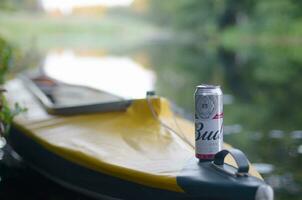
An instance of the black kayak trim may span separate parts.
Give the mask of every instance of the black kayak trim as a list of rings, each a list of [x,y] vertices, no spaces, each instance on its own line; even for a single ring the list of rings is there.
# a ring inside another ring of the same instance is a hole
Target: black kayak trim
[[[58,183],[59,184],[75,191],[97,199],[103,199],[105,196],[117,199],[166,199],[193,199],[184,193],[176,192],[154,188],[146,186],[108,175],[87,168],[65,159],[54,153],[49,151],[39,144],[27,136],[15,127],[13,126],[9,135],[8,136],[8,142],[13,148],[25,161],[31,167],[43,175]]]
[[[209,198],[229,200],[255,200],[256,192],[259,186],[267,184],[263,180],[247,174],[244,176],[238,176],[236,173],[238,169],[226,164],[221,167],[214,164],[214,162],[201,162],[194,158],[192,158],[185,166],[177,177],[177,183],[188,195],[193,196],[201,196],[207,199]]]
[[[46,149],[25,134],[14,125],[8,137],[8,142],[19,155],[34,169],[43,175],[63,186],[91,197],[102,199],[137,199],[178,199],[196,199],[217,200],[221,199],[226,200],[254,200],[256,192],[259,186],[265,185],[264,181],[258,178],[251,176],[238,177],[226,173],[218,168],[211,162],[200,162],[193,156],[187,163],[176,178],[177,184],[185,191],[184,193],[149,187],[136,183],[102,173],[82,166],[78,164],[65,159],[58,155]],[[224,169],[230,171],[237,171],[237,169],[228,165],[223,165]]]

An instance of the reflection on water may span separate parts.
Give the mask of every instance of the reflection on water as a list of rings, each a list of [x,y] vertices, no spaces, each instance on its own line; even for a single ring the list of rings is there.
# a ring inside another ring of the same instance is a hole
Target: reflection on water
[[[264,163],[253,163],[253,165],[259,173],[264,174],[269,174],[273,172],[274,168],[274,166],[270,164]]]
[[[271,130],[269,133],[269,137],[272,138],[276,139],[280,139],[284,137],[284,132],[281,130]]]
[[[299,154],[302,154],[302,145],[299,145],[297,151]]]
[[[242,130],[242,128],[240,124],[235,124],[231,125],[224,125],[223,131],[224,133],[224,135],[235,134],[240,133]]]
[[[266,179],[268,183],[276,189],[286,191],[287,193],[293,195],[299,193],[301,189],[300,188],[300,187],[295,181],[292,173],[286,173],[282,175],[272,175],[270,176]],[[299,199],[300,197],[296,198]],[[291,195],[287,195],[289,196]]]
[[[291,137],[294,139],[302,139],[302,130],[295,130],[291,132]]]
[[[44,70],[46,74],[53,78],[69,84],[81,85],[90,87],[112,93],[118,96],[126,98],[145,98],[146,92],[154,89],[155,75],[152,71],[145,68],[128,57],[120,56],[105,56],[101,57],[91,56],[82,56],[78,55],[72,51],[65,51],[61,52],[50,52],[46,57],[44,64]]]
[[[171,44],[158,45],[147,49],[153,63],[153,67],[156,72],[158,79],[156,86],[159,93],[171,99],[189,112],[193,112],[193,93],[194,87],[202,82],[221,85],[227,100],[224,104],[225,141],[244,151],[252,162],[256,163],[257,169],[262,172],[266,181],[276,189],[276,199],[300,199],[302,194],[302,173],[301,169],[302,161],[302,132],[298,130],[302,128],[302,92],[301,88],[302,82],[301,76],[302,72],[302,48],[288,46],[275,48],[253,46],[230,50],[224,47],[215,47]]]
[[[0,149],[4,147],[6,145],[6,141],[5,138],[0,136]]]
[[[193,107],[193,95],[195,86],[202,82],[222,85],[225,96],[224,108],[225,114],[225,141],[244,151],[257,168],[263,175],[266,181],[276,189],[276,200],[287,199],[300,200],[302,193],[302,173],[301,169],[302,161],[302,92],[301,88],[302,82],[301,76],[302,72],[302,48],[286,47],[275,48],[251,47],[230,50],[223,47],[205,47],[173,43],[163,43],[154,45],[148,45],[128,50],[123,53],[116,54],[112,51],[106,56],[83,56],[71,51],[53,52],[47,55],[44,68],[47,74],[68,83],[81,84],[103,90],[113,92],[118,95],[126,97],[144,97],[146,90],[156,89],[157,93],[168,98],[192,115]],[[143,53],[148,56],[152,70],[144,68],[134,59]],[[64,194],[55,196],[54,199],[69,198],[70,194],[65,190],[56,188],[55,184],[44,184],[52,191],[59,191]],[[0,172],[3,180],[12,180],[4,176],[4,172]],[[2,181],[0,185],[0,193],[4,191]],[[12,168],[5,168],[11,175]]]

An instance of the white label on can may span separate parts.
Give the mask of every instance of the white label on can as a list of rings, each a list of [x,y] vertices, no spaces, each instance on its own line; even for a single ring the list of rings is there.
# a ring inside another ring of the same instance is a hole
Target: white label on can
[[[222,143],[223,139],[223,128],[222,126],[223,122],[223,118],[217,118],[219,119],[214,119],[201,122],[195,124],[196,128],[195,139],[196,137],[196,153],[199,154],[207,154],[211,155],[216,153],[221,150]]]
[[[223,121],[222,100],[222,96],[216,95],[211,95],[205,96],[201,95],[196,97],[196,103],[195,107],[196,111],[195,120],[195,140],[196,156],[202,156],[199,158],[209,158],[221,150],[223,143]]]

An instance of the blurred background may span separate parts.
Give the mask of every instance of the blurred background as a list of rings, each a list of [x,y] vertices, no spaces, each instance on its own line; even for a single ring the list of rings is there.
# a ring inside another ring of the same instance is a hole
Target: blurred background
[[[225,128],[225,141],[244,151],[265,179],[275,190],[277,200],[286,199],[299,200],[302,194],[302,90],[302,0],[278,0],[272,1],[250,0],[175,0],[171,1],[153,0],[0,0],[0,82],[10,79],[23,70],[42,67],[47,74],[67,83],[78,83],[104,90],[129,98],[142,98],[147,90],[154,90],[160,95],[166,97],[183,109],[187,116],[192,116],[193,108],[193,95],[195,86],[201,83],[221,84],[224,92]],[[1,149],[0,157],[0,199],[87,199],[87,198],[66,190],[35,173],[20,163],[13,162],[15,155],[8,155]]]

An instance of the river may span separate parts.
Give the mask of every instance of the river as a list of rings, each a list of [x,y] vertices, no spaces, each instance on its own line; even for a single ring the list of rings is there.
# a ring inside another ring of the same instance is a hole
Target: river
[[[49,75],[67,83],[84,85],[107,91],[126,98],[143,98],[147,90],[155,90],[157,94],[166,97],[176,104],[188,118],[192,118],[193,108],[193,95],[195,86],[201,83],[221,84],[224,92],[224,140],[246,153],[248,157],[265,179],[276,190],[276,199],[300,199],[302,192],[302,173],[301,169],[302,161],[302,87],[302,56],[301,58],[302,48],[289,46],[264,47],[260,46],[244,46],[235,48],[203,44],[195,45],[170,41],[168,42],[157,42],[129,48],[112,51],[104,49],[90,49],[86,50],[72,49],[51,49],[42,55],[39,65]],[[65,189],[39,175],[24,165],[18,155],[10,154],[6,146],[0,152],[0,199],[87,199],[87,198]]]

